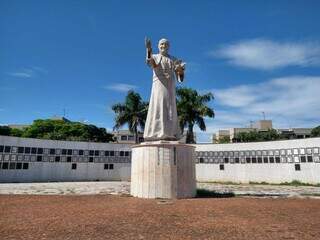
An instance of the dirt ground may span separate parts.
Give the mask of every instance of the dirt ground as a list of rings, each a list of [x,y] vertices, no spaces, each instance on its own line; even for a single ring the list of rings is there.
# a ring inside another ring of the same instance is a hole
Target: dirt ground
[[[200,198],[170,201],[148,200],[122,196],[102,195],[80,196],[45,196],[23,195],[0,195],[0,239],[93,239],[190,239],[213,239],[217,240],[242,239],[268,239],[272,240],[283,239],[311,239],[320,240],[320,200],[314,199],[280,198],[276,199],[266,198]]]

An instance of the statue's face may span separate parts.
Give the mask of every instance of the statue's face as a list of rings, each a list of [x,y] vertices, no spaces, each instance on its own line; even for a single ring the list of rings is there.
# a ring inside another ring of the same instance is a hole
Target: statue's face
[[[168,55],[169,47],[169,42],[165,41],[160,41],[158,45],[159,50],[160,54],[166,55],[167,53]]]

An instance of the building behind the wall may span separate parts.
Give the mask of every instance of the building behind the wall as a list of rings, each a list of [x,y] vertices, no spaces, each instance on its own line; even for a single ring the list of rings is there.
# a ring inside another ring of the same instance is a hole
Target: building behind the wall
[[[109,143],[101,143],[48,140],[0,136],[0,182],[23,182],[70,181],[115,181],[130,180],[131,168],[131,144]],[[196,164],[196,177],[198,181],[222,181],[243,182],[266,182],[275,183],[290,182],[294,180],[309,183],[320,183],[320,138],[302,139],[266,142],[244,143],[214,144],[195,144],[196,150],[195,160]]]

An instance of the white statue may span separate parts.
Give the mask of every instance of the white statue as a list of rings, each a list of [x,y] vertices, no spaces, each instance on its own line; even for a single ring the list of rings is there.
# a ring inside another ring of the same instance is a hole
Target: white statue
[[[168,54],[169,46],[169,41],[165,39],[161,39],[158,44],[159,54],[152,54],[151,41],[147,38],[145,42],[147,51],[146,62],[153,70],[153,81],[147,118],[144,133],[144,137],[145,141],[164,140],[179,140],[181,133],[178,122],[176,103],[176,97],[175,90],[176,86],[175,82],[176,78],[180,82],[182,82],[184,78],[185,63]]]

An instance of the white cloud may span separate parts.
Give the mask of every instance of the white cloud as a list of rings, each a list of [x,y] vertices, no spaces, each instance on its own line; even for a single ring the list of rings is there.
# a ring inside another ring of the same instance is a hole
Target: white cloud
[[[109,86],[104,86],[103,88],[108,90],[112,90],[120,92],[128,92],[129,90],[133,90],[137,88],[137,86],[133,85],[126,84],[122,83],[116,83],[118,84],[114,84]]]
[[[287,42],[279,42],[263,39],[255,39],[251,40],[247,40],[220,47],[218,50],[209,52],[211,56],[223,58],[227,59],[229,63],[239,66],[257,69],[268,70],[289,66],[300,66],[302,67],[314,65],[320,65],[320,44],[318,43],[307,42],[303,43]]]
[[[14,72],[12,72],[6,73],[9,75],[14,77],[23,78],[32,78],[40,74],[46,74],[49,72],[43,68],[36,66],[33,67],[27,68],[23,68],[18,71]]]
[[[220,106],[229,108],[232,116],[222,116],[221,120],[228,123],[228,120],[224,117],[229,117],[232,119],[236,119],[240,124],[244,118],[246,121],[255,120],[262,117],[262,112],[265,112],[268,118],[273,120],[275,127],[285,127],[283,126],[290,127],[309,126],[316,123],[317,121],[320,122],[320,110],[319,97],[318,97],[320,90],[320,76],[311,77],[307,76],[290,76],[292,77],[287,77],[272,79],[268,81],[256,84],[251,84],[238,86],[226,89],[218,89],[212,90],[216,97],[216,101]],[[219,120],[219,111],[216,116]]]

